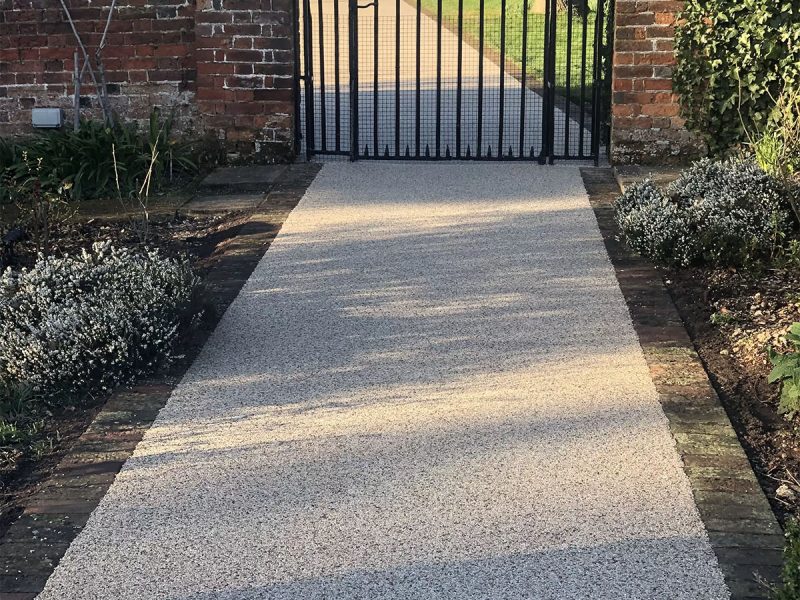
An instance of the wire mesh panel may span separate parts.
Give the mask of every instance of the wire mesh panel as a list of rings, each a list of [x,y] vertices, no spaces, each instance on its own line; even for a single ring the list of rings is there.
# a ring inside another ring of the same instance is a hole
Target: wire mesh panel
[[[548,0],[545,12],[533,12],[535,0],[362,0],[360,5],[353,0],[302,0],[300,30],[303,71],[299,106],[300,122],[305,126],[300,148],[308,155],[339,155],[357,159],[447,159],[552,160],[556,158],[597,158],[600,154],[606,75],[602,59],[604,48],[609,46],[603,5],[599,10],[586,5],[593,0]]]

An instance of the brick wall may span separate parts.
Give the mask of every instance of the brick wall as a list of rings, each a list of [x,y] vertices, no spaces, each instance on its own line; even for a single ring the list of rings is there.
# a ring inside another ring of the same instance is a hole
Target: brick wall
[[[683,2],[678,0],[617,0],[613,71],[612,120],[612,163],[648,163],[683,162],[703,152],[702,142],[684,128],[684,121],[680,116],[679,100],[672,90],[672,73],[675,62],[674,43],[676,15],[683,7]]]
[[[292,90],[292,0],[197,0],[164,0],[152,5],[150,0],[119,0],[103,55],[111,107],[128,119],[146,119],[154,106],[175,113],[177,127],[193,136],[211,133],[225,143],[231,159],[273,160],[285,157],[291,150],[293,113]],[[64,107],[67,119],[72,120],[74,38],[57,0],[0,0],[0,135],[29,133],[31,107]],[[91,56],[100,40],[110,0],[66,0]],[[99,107],[87,75],[82,88],[82,116],[100,117]]]
[[[204,124],[215,131],[220,139],[226,139],[228,150],[243,156],[255,153],[257,159],[268,160],[286,158],[291,154],[294,114],[293,79],[294,68],[292,0],[198,0],[196,16],[197,108],[204,117]]]
[[[178,128],[195,135],[210,134],[224,142],[231,160],[283,160],[291,155],[293,135],[293,40],[294,20],[292,0],[159,0],[120,0],[103,55],[112,107],[127,119],[146,119],[154,105],[175,113]],[[675,18],[683,3],[677,0],[617,0],[612,109],[612,161],[619,163],[680,162],[702,151],[701,143],[685,130],[671,83]],[[59,106],[65,109],[67,119],[71,119],[73,54],[77,46],[57,0],[0,0],[0,135],[30,132],[30,109],[37,106]],[[67,0],[90,54],[100,39],[110,0]],[[100,116],[93,90],[86,82],[82,104],[84,116]]]
[[[103,53],[111,106],[121,114],[135,118],[146,118],[153,106],[174,107],[182,126],[191,127],[195,123],[192,102],[195,88],[194,41],[194,5],[187,2],[164,3],[154,7],[139,0],[123,0],[110,27],[107,46]],[[73,55],[77,45],[57,0],[0,0],[0,133],[30,133],[30,109],[36,106],[58,106],[67,110],[71,120],[73,101]],[[101,37],[110,0],[92,2],[70,0],[68,4],[79,31],[92,54]],[[100,116],[98,106],[87,74],[82,91],[84,116]]]

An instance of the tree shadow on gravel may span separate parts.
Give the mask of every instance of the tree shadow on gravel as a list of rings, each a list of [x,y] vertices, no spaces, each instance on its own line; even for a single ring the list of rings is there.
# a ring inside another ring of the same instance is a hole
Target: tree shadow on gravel
[[[488,599],[583,600],[653,599],[688,600],[721,600],[729,598],[719,575],[714,573],[712,561],[700,566],[684,558],[703,551],[700,540],[687,537],[631,540],[563,549],[533,550],[526,554],[420,562],[373,570],[339,569],[337,574],[314,577],[301,577],[280,583],[227,588],[223,583],[213,591],[180,595],[179,600],[292,600],[377,599],[484,600]]]

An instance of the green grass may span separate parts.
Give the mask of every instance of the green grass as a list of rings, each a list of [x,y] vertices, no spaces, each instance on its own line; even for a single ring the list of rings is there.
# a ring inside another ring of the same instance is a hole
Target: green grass
[[[595,13],[590,11],[586,19],[586,51],[585,64],[582,53],[584,28],[583,17],[576,14],[571,20],[566,12],[559,12],[556,23],[556,84],[557,94],[566,95],[567,79],[570,83],[570,98],[574,101],[579,101],[581,75],[586,85],[586,101],[590,101],[593,65]],[[529,13],[527,27],[527,75],[530,82],[541,82],[543,77],[545,15]],[[522,38],[523,20],[522,3],[518,0],[508,0],[506,7],[505,41],[506,60],[511,61],[521,68],[523,43]],[[501,47],[501,0],[484,0],[484,38],[486,47],[499,55]],[[463,0],[463,25],[466,39],[476,48],[479,37],[480,17],[480,0]],[[457,26],[459,0],[442,0],[442,16],[447,26],[455,31]],[[422,0],[422,6],[429,14],[436,15],[438,0]],[[572,47],[568,69],[567,48]]]
[[[0,480],[15,468],[20,461],[28,459],[38,459],[52,448],[53,440],[46,429],[46,419],[49,412],[43,405],[35,400],[31,390],[20,386],[16,387],[0,384]]]

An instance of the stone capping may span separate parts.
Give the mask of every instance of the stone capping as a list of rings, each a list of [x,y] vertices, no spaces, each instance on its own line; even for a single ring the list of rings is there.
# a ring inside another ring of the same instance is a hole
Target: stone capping
[[[213,325],[186,358],[166,375],[143,381],[131,388],[116,390],[84,433],[64,457],[50,477],[28,501],[21,516],[11,525],[0,542],[0,600],[31,600],[39,594],[56,566],[110,486],[124,463],[131,454],[210,335]],[[316,164],[299,164],[289,167],[261,205],[227,244],[205,279],[209,298],[214,306],[216,322],[234,299],[278,233],[282,224],[299,201],[321,166]]]
[[[696,504],[734,600],[767,600],[770,594],[764,582],[778,583],[782,563],[783,533],[698,355],[658,271],[645,259],[634,254],[620,241],[613,217],[613,202],[621,192],[612,169],[582,168],[581,173],[603,238],[629,311],[692,490]]]

